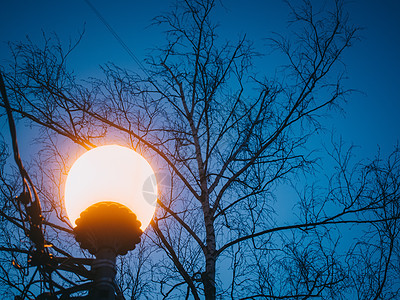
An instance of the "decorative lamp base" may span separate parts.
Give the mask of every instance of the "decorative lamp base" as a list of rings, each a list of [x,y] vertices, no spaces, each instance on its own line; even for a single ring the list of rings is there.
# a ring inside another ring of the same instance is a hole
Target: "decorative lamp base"
[[[113,250],[116,255],[125,255],[128,251],[133,250],[140,241],[140,237],[142,233],[140,227],[141,223],[137,220],[136,216],[130,209],[123,205],[115,202],[107,201],[94,204],[81,213],[80,217],[76,221],[77,226],[74,229],[75,237],[83,249],[87,249],[91,254],[95,255],[100,249],[109,248]]]

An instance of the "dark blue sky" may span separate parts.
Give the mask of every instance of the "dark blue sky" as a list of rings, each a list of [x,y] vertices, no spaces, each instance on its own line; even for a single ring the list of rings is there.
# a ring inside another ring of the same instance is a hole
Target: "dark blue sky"
[[[372,157],[380,145],[384,153],[389,152],[399,139],[400,99],[399,93],[400,81],[400,1],[390,0],[375,1],[371,0],[355,0],[348,3],[347,7],[354,24],[365,28],[362,32],[362,40],[349,50],[343,59],[347,66],[349,79],[345,86],[362,91],[365,94],[354,94],[348,98],[349,102],[344,107],[346,115],[329,120],[326,124],[329,129],[333,128],[337,135],[342,135],[345,141],[361,146],[360,152]],[[112,62],[130,69],[137,69],[137,65],[129,56],[83,0],[58,1],[42,0],[31,1],[7,0],[2,3],[0,11],[0,63],[3,67],[10,53],[6,42],[24,40],[27,35],[34,41],[40,41],[43,30],[46,34],[57,33],[62,41],[66,43],[69,38],[76,39],[80,32],[85,28],[84,38],[71,57],[70,65],[80,77],[98,76],[100,72],[98,66],[107,62]],[[164,42],[163,36],[159,28],[148,27],[153,17],[168,9],[169,4],[174,2],[163,0],[131,1],[125,0],[117,1],[91,0],[98,10],[110,24],[139,59],[143,60],[149,49]],[[245,1],[231,0],[225,2],[225,9],[219,9],[217,14],[221,25],[221,38],[233,38],[245,33],[253,40],[259,51],[268,51],[265,39],[273,32],[287,31],[288,8],[282,1],[249,0]],[[2,132],[7,129],[2,127]]]

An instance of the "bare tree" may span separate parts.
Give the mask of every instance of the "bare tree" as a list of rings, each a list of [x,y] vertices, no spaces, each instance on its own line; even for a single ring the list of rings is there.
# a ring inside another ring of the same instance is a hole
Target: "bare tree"
[[[4,72],[12,113],[38,128],[40,154],[31,169],[42,205],[44,242],[46,258],[51,254],[68,258],[85,255],[74,245],[63,243],[62,238],[72,240],[71,229],[62,206],[62,188],[65,175],[72,164],[71,153],[106,143],[117,142],[131,147],[152,161],[161,182],[157,213],[138,251],[120,260],[120,295],[134,299],[141,297],[160,298],[305,299],[309,298],[338,299],[354,295],[364,299],[388,299],[398,296],[399,212],[399,154],[396,150],[385,165],[379,158],[370,163],[350,165],[350,155],[340,143],[332,155],[338,166],[337,172],[322,189],[307,185],[299,197],[297,220],[282,221],[275,211],[275,189],[283,183],[292,182],[298,176],[312,176],[319,172],[316,155],[309,148],[309,140],[322,126],[323,116],[339,106],[349,93],[342,85],[344,70],[341,60],[343,54],[357,38],[358,29],[350,24],[340,0],[317,12],[308,0],[297,7],[290,6],[292,38],[276,35],[270,39],[270,46],[286,57],[287,63],[273,75],[256,76],[254,72],[260,52],[244,36],[234,43],[218,37],[213,15],[216,4],[213,0],[178,1],[171,13],[155,18],[154,22],[166,29],[167,44],[148,60],[147,68],[143,75],[109,64],[102,67],[103,78],[80,81],[67,68],[67,59],[75,44],[64,47],[57,40],[45,38],[42,48],[30,42],[11,45],[15,61]],[[77,292],[77,283],[87,272],[81,260],[74,265],[72,277],[66,276],[59,262],[55,265],[39,260],[41,279],[26,273],[34,263],[21,264],[24,257],[33,257],[26,229],[24,211],[16,197],[25,187],[3,174],[2,179],[2,255],[1,280],[7,288],[2,294],[31,298],[46,290],[54,294]],[[344,230],[364,231],[357,242],[346,240]],[[37,289],[38,283],[48,284]]]

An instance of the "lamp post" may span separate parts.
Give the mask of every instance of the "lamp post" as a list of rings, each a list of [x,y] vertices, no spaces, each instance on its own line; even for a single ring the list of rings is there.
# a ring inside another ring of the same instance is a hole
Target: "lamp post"
[[[128,148],[115,145],[96,147],[82,155],[73,165],[68,174],[65,189],[65,205],[68,216],[74,228],[75,237],[82,248],[87,250],[96,257],[90,269],[93,274],[94,288],[88,292],[90,298],[107,300],[115,299],[114,279],[116,272],[115,263],[117,255],[125,255],[128,251],[133,250],[140,241],[141,234],[151,221],[155,208],[154,204],[157,198],[157,190],[154,172],[146,160],[136,152]],[[143,187],[153,182],[154,193],[149,192],[149,187],[145,193]]]

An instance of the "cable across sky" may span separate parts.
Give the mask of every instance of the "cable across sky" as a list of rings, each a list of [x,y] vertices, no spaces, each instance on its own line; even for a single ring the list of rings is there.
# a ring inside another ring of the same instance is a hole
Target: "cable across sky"
[[[148,76],[150,76],[140,61],[135,55],[132,51],[117,33],[111,26],[94,5],[88,0],[84,0],[100,20],[106,27],[119,43],[128,54],[143,72]]]

